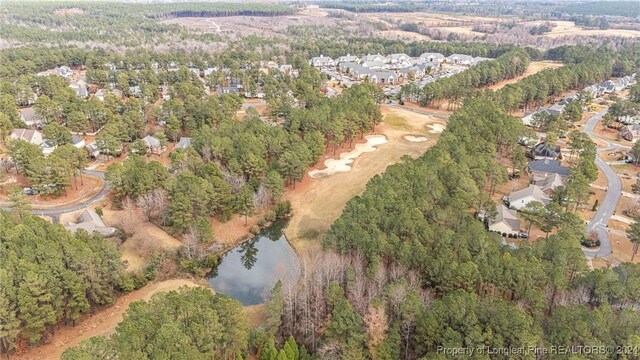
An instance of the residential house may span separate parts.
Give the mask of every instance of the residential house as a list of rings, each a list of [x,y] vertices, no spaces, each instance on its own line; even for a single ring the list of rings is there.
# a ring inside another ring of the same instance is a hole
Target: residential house
[[[482,62],[491,60],[490,58],[480,57],[476,57],[472,59],[472,63],[469,65],[476,65]]]
[[[10,135],[11,139],[17,139],[21,140],[37,145],[41,145],[44,141],[42,135],[38,130],[28,129],[14,129]]]
[[[548,146],[545,142],[537,144],[529,153],[529,156],[535,160],[546,159],[555,160],[561,158],[561,150],[560,146]]]
[[[54,70],[56,74],[62,77],[66,78],[70,77],[73,73],[70,67],[66,66],[62,66],[60,67],[56,67]]]
[[[380,84],[395,84],[397,80],[397,79],[394,73],[389,71],[372,71],[367,77],[367,78],[371,83]]]
[[[367,61],[360,64],[364,67],[374,70],[378,70],[385,69],[389,67],[388,64],[382,61]]]
[[[357,56],[353,56],[349,54],[345,55],[347,56],[341,56],[336,60],[336,64],[340,65],[339,64],[347,62],[359,62],[360,60]]]
[[[74,147],[79,148],[84,148],[86,145],[85,141],[83,137],[76,134],[73,134],[72,136],[71,143]]]
[[[420,58],[430,63],[441,63],[445,61],[445,56],[439,53],[424,53],[420,55]]]
[[[453,54],[446,58],[446,62],[451,64],[464,65],[471,65],[473,62],[473,57],[469,56],[470,55],[457,54]]]
[[[86,231],[90,234],[96,232],[106,237],[113,236],[116,232],[116,228],[106,226],[98,214],[94,211],[90,209],[85,209],[82,213],[77,219],[76,223],[66,222],[64,225],[65,228],[75,234],[78,230],[82,229]]]
[[[541,188],[542,191],[550,198],[552,194],[556,188],[561,186],[566,187],[567,183],[566,178],[558,174],[553,174],[545,178],[539,180],[535,182],[535,185]]]
[[[238,85],[233,85],[229,86],[218,86],[216,90],[216,91],[218,95],[227,94],[239,94],[241,89],[242,88]]]
[[[130,96],[133,96],[137,98],[141,98],[143,94],[142,93],[140,86],[135,85],[137,86],[130,86],[128,92]]]
[[[99,148],[95,142],[94,142],[87,144],[85,147],[85,149],[90,157],[92,158],[96,158],[101,153]]]
[[[142,139],[147,149],[148,153],[158,155],[162,154],[165,150],[165,147],[161,144],[160,140],[152,136],[148,135]]]
[[[27,127],[39,127],[43,124],[42,120],[38,114],[34,107],[30,107],[23,109],[20,113],[21,121],[24,122]]]
[[[210,76],[213,72],[217,71],[217,68],[213,67],[208,67],[210,68],[206,68],[203,72],[205,78]]]
[[[539,186],[532,184],[526,188],[510,193],[507,198],[507,201],[511,209],[521,210],[524,207],[531,202],[536,201],[540,202],[546,206],[551,200],[543,191]]]
[[[394,64],[399,64],[405,62],[406,62],[411,59],[410,58],[409,56],[403,53],[398,53],[394,54],[387,55],[384,61],[387,63]]]
[[[376,61],[383,62],[385,61],[386,57],[383,56],[379,54],[375,55],[368,55],[364,56],[360,59],[363,63],[366,62]]]
[[[520,231],[520,222],[517,216],[516,211],[508,208],[501,204],[497,208],[497,214],[494,219],[489,219],[487,224],[490,231],[498,232],[504,236],[517,236]]]
[[[97,98],[101,101],[105,101],[104,100],[106,94],[106,91],[103,89],[98,89],[94,95]]]
[[[548,177],[554,174],[557,174],[566,177],[569,175],[569,168],[562,166],[559,160],[542,159],[533,161],[528,164],[527,169],[528,173],[533,176],[534,181],[538,181]]]
[[[332,58],[323,56],[323,55],[318,56],[320,57],[313,57],[310,61],[310,65],[314,66],[315,67],[321,67],[334,66],[335,64],[334,60]]]
[[[83,98],[87,98],[89,95],[89,89],[87,83],[83,80],[77,80],[79,81],[71,82],[69,85],[70,88],[73,89],[76,94],[76,96]]]
[[[182,149],[186,149],[190,147],[192,142],[192,138],[188,137],[181,137],[174,149],[177,150]]]
[[[628,141],[636,142],[640,137],[640,124],[635,124],[633,125],[627,125],[623,127],[620,134],[622,138]]]
[[[57,147],[51,140],[45,139],[44,140],[40,145],[43,155],[47,156],[51,154]]]
[[[190,66],[189,71],[190,71],[199,77],[200,77],[200,70],[199,68],[191,67]]]

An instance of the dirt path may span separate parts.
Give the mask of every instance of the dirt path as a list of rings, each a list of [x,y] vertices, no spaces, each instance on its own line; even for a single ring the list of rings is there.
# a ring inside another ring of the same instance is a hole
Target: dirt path
[[[173,279],[152,284],[118,298],[114,305],[98,312],[92,316],[83,320],[76,327],[65,327],[58,329],[53,337],[49,339],[48,343],[42,346],[32,349],[26,353],[9,357],[13,360],[58,360],[66,349],[77,345],[82,341],[97,336],[107,336],[113,333],[118,323],[122,321],[124,313],[132,302],[140,300],[148,300],[155,294],[159,292],[165,292],[178,289],[183,286],[194,287],[200,285],[193,280],[187,279]]]
[[[383,134],[389,142],[377,146],[375,151],[363,153],[350,164],[352,170],[345,172],[339,172],[332,175],[319,178],[313,178],[306,174],[302,182],[298,183],[295,189],[287,193],[286,198],[291,201],[293,209],[293,216],[290,220],[285,231],[286,236],[298,252],[314,250],[319,248],[321,237],[341,214],[343,208],[350,199],[363,192],[368,181],[374,176],[384,172],[389,165],[399,162],[404,154],[415,158],[421,155],[436,142],[439,135],[429,131],[429,125],[438,124],[445,124],[443,120],[405,110],[383,106],[382,111],[385,116],[383,123],[376,128],[375,134]],[[407,140],[406,135],[411,139],[427,137],[427,141],[413,141]]]

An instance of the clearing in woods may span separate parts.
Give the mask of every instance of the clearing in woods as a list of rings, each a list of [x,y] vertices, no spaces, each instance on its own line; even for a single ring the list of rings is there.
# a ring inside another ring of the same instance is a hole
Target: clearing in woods
[[[382,106],[383,122],[376,127],[376,134],[384,135],[389,142],[378,145],[374,151],[363,153],[350,164],[352,170],[345,172],[337,172],[332,175],[319,178],[313,178],[307,174],[301,182],[297,184],[295,189],[288,191],[285,197],[292,203],[293,213],[285,231],[286,236],[297,252],[305,252],[319,247],[322,236],[339,216],[347,202],[355,196],[363,192],[368,181],[374,176],[384,172],[387,166],[400,162],[403,156],[408,155],[414,158],[419,156],[436,143],[439,134],[430,132],[429,125],[439,124],[443,128],[444,121],[430,116],[414,113],[410,111]],[[334,156],[327,155],[320,163],[319,168],[324,168],[324,161],[330,158],[339,158],[339,153]],[[420,141],[415,141],[417,137]]]
[[[97,336],[109,336],[114,332],[116,327],[123,319],[123,314],[128,308],[130,303],[141,300],[148,300],[155,294],[159,292],[166,292],[178,289],[183,286],[191,287],[200,286],[200,284],[190,279],[174,279],[151,284],[122,296],[117,299],[114,305],[99,311],[87,318],[82,320],[74,327],[62,327],[56,330],[55,335],[50,338],[48,343],[34,348],[22,354],[12,356],[11,359],[16,360],[58,360],[66,349],[76,346],[84,340]]]
[[[515,83],[526,77],[534,74],[546,69],[556,69],[562,67],[564,64],[555,62],[547,61],[536,61],[530,63],[525,73],[520,76],[516,77],[512,79],[505,80],[490,86],[488,88],[493,90],[497,90],[509,84]]]

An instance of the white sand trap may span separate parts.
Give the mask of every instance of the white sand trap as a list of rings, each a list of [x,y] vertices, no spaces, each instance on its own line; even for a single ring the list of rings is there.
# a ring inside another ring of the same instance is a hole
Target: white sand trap
[[[433,133],[442,133],[444,129],[445,128],[443,124],[438,123],[434,123],[434,124],[427,125],[431,130],[428,132]]]
[[[328,159],[324,161],[325,169],[309,171],[309,175],[313,178],[317,178],[330,176],[338,172],[347,172],[351,170],[350,164],[352,164],[354,160],[364,153],[376,151],[376,146],[389,142],[384,135],[369,135],[364,138],[368,141],[362,144],[357,144],[353,150],[340,154],[340,159]]]
[[[406,135],[402,137],[404,138],[404,139],[411,142],[424,142],[428,140],[429,139],[423,136]]]

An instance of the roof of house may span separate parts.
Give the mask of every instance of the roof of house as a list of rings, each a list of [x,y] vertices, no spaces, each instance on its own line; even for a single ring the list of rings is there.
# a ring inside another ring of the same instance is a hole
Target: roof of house
[[[528,197],[532,197],[537,200],[543,203],[548,202],[549,198],[547,196],[543,191],[541,187],[532,184],[526,188],[513,192],[509,194],[509,201],[514,202],[518,200],[518,199],[522,199]]]
[[[514,210],[508,208],[504,205],[500,204],[497,208],[497,214],[494,219],[489,221],[489,226],[499,223],[503,223],[515,231],[519,231],[520,227],[520,222],[517,216],[517,212]]]
[[[444,55],[440,53],[424,53],[420,55],[420,58],[429,58],[444,59]]]
[[[345,62],[354,62],[359,60],[360,59],[356,56],[353,56],[349,54],[345,56],[341,56],[336,60],[340,63]]]
[[[40,134],[40,132],[36,130],[30,129],[14,129],[11,134],[11,137],[24,140],[24,141],[31,142],[36,134]]]
[[[458,59],[462,61],[473,61],[473,57],[468,55],[460,54],[453,54],[446,58],[451,60],[456,59]]]
[[[161,146],[161,144],[159,140],[153,136],[147,135],[142,140],[148,148],[149,147],[157,147]]]
[[[21,116],[24,122],[28,125],[41,121],[41,120],[34,107],[27,107],[29,108],[25,108],[21,113]]]
[[[372,60],[370,61],[366,61],[362,63],[362,66],[370,68],[375,67],[382,67],[386,65],[383,61]]]
[[[65,228],[74,233],[76,233],[79,229],[83,229],[90,233],[97,232],[104,236],[110,236],[116,233],[116,228],[106,226],[97,213],[93,210],[85,209],[82,213],[78,218],[76,223],[68,222],[64,224]]]
[[[181,137],[178,143],[176,144],[175,149],[185,149],[191,146],[192,138],[188,137]]]
[[[410,57],[406,54],[402,53],[394,53],[396,54],[391,54],[387,56],[387,59],[392,60],[407,59]]]
[[[560,156],[561,152],[560,146],[549,146],[545,144],[547,143],[539,143],[534,147],[533,151],[534,155],[539,157],[556,158]]]
[[[84,139],[80,136],[76,134],[73,134],[71,139],[71,143],[74,145],[78,144],[84,141]]]
[[[372,71],[369,76],[371,77],[375,76],[377,78],[395,78],[395,76],[393,72],[387,71]]]
[[[569,168],[562,166],[560,161],[558,160],[540,159],[542,160],[536,160],[529,163],[528,166],[529,171],[545,173],[550,174],[558,174],[564,176],[569,176]]]
[[[362,62],[373,61],[382,61],[384,58],[385,57],[379,54],[378,54],[376,55],[367,55],[362,57],[361,60]]]
[[[545,178],[535,182],[535,185],[540,187],[543,191],[552,190],[560,186],[566,186],[565,178],[561,175],[555,173]]]

